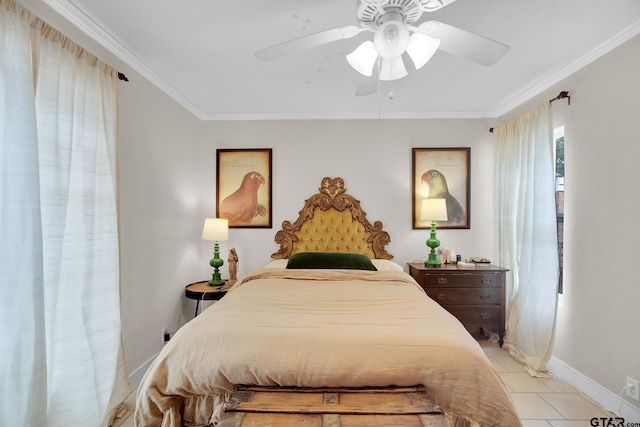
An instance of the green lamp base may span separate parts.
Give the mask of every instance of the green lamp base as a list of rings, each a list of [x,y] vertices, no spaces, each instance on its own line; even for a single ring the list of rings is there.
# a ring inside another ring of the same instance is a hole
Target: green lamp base
[[[214,256],[210,261],[210,265],[214,268],[214,272],[211,279],[207,282],[211,286],[217,286],[224,285],[225,281],[221,277],[219,269],[225,262],[220,258],[219,253],[219,246],[218,241],[215,241],[214,246]]]
[[[211,279],[206,283],[211,286],[220,286],[225,284],[225,282],[221,277],[219,273],[217,273],[217,277],[216,278],[216,273],[214,273],[212,279]]]
[[[436,248],[440,246],[440,241],[436,237],[436,225],[435,221],[432,221],[431,226],[430,234],[430,238],[426,241],[426,245],[431,248],[431,250],[428,259],[424,262],[425,266],[430,267],[441,267],[441,262],[437,259]]]
[[[427,260],[424,262],[425,266],[430,267],[440,267],[442,263],[437,259],[437,255],[435,251],[436,250],[432,250]]]

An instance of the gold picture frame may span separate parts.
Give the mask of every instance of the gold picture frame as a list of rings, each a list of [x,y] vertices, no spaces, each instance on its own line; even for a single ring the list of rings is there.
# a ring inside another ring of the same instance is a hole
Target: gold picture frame
[[[413,229],[427,229],[431,226],[430,221],[420,220],[420,211],[423,198],[446,198],[448,221],[436,221],[437,229],[470,229],[470,147],[457,147],[455,148],[412,148],[412,219]]]
[[[229,228],[272,228],[272,149],[216,149],[216,217],[229,219]]]

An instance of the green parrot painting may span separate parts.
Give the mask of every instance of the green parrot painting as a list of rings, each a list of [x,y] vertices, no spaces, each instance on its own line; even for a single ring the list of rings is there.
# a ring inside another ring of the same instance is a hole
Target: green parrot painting
[[[443,174],[437,170],[433,169],[424,173],[421,178],[421,181],[426,183],[429,188],[429,199],[445,199],[446,203],[448,222],[453,223],[462,223],[466,222],[466,214],[462,206],[454,196],[449,193],[447,182]]]

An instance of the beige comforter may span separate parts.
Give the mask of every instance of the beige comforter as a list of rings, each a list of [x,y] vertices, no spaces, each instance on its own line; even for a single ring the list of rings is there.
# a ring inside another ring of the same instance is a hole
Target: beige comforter
[[[237,384],[319,387],[340,387],[424,385],[432,399],[443,408],[450,426],[521,426],[507,391],[480,347],[457,320],[429,298],[408,274],[395,271],[366,272],[349,270],[292,270],[262,269],[244,276],[225,297],[179,330],[151,365],[138,388],[135,418],[136,426],[199,426],[215,424],[222,410],[222,405]]]

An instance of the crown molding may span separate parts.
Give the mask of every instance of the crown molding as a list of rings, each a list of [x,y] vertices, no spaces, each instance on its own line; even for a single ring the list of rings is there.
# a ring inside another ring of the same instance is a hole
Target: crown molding
[[[129,66],[201,120],[204,115],[202,111],[187,99],[181,92],[176,89],[151,69],[138,57],[126,48],[117,40],[105,31],[93,20],[77,8],[74,4],[67,0],[43,0],[44,3],[50,7],[67,21],[85,34],[112,54]]]
[[[640,33],[640,19],[633,23],[622,30],[606,41],[602,43],[583,56],[570,63],[566,66],[542,77],[540,80],[532,82],[529,88],[513,94],[500,102],[494,108],[496,118],[500,117],[543,92],[601,57],[607,53]]]
[[[312,113],[286,112],[268,113],[216,114],[204,114],[200,119],[206,121],[234,121],[249,120],[253,121],[276,120],[378,120],[382,119],[387,120],[422,119],[466,119],[493,118],[492,114],[491,116],[482,111],[462,111],[440,112],[382,112],[348,112],[322,113],[318,112]]]

